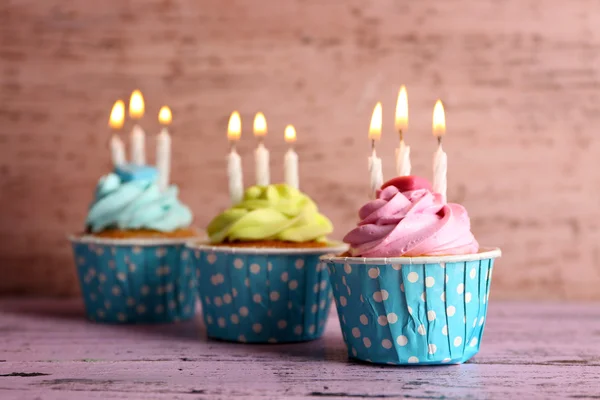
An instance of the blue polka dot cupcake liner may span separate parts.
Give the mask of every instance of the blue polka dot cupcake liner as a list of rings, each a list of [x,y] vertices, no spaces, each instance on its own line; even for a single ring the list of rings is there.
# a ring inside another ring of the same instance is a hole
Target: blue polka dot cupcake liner
[[[194,317],[197,294],[197,279],[190,253],[185,247],[185,240],[179,239],[107,239],[88,236],[74,236],[69,238],[72,244],[77,271],[85,307],[85,315],[90,320],[102,323],[165,323],[188,319]]]
[[[479,351],[485,324],[494,260],[502,255],[499,249],[482,249],[478,254],[455,256],[429,257],[361,258],[323,256],[322,260],[327,264],[343,336],[350,358],[373,363],[397,365],[436,365],[465,363]]]
[[[189,244],[199,275],[199,294],[208,336],[215,339],[248,343],[281,343],[306,341],[316,339],[323,334],[332,299],[330,284],[327,267],[318,260],[322,254],[344,251],[346,246],[301,249],[269,248],[253,248],[214,246],[199,244]]]

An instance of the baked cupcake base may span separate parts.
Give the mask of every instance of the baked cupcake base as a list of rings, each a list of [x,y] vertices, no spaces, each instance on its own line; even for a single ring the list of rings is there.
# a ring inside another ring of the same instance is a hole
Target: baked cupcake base
[[[494,259],[501,255],[500,249],[484,249],[476,254],[456,256],[428,257],[368,258],[324,256],[322,260],[328,265],[342,332],[350,357],[368,362],[395,365],[464,363],[479,351],[484,328]]]
[[[271,240],[263,240],[259,241],[245,241],[227,242],[223,243],[213,244],[213,246],[226,247],[255,248],[281,248],[283,249],[288,248],[292,249],[294,248],[298,249],[315,248],[322,248],[330,246],[330,244],[326,242],[319,242],[315,241],[305,242],[295,242]]]
[[[183,244],[190,239],[174,238],[125,238],[121,239],[82,235],[70,237],[87,318],[95,322],[110,323],[159,323],[172,322],[192,318],[195,313],[197,279],[190,255]]]
[[[319,260],[320,256],[327,253],[336,253],[345,250],[346,246],[336,244],[318,248],[257,248],[188,243],[199,272],[199,293],[208,336],[216,339],[239,342],[260,343],[280,343],[312,340],[321,336],[324,330],[332,297],[327,269]]]
[[[118,239],[128,239],[133,238],[144,239],[151,238],[155,239],[162,238],[193,238],[199,236],[198,232],[190,228],[184,228],[169,232],[164,232],[146,229],[132,230],[108,230],[96,233],[89,233],[90,236],[101,238]]]

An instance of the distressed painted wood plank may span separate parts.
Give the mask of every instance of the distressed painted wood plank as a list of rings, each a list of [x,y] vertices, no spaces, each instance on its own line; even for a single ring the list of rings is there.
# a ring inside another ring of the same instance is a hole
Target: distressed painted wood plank
[[[111,326],[97,325],[83,321],[79,301],[1,300],[0,305],[0,395],[1,399],[37,398],[42,399],[196,399],[345,398],[349,397],[368,398],[530,398],[537,395],[546,398],[593,398],[599,394],[597,382],[600,363],[600,307],[596,304],[521,303],[491,302],[481,353],[469,363],[461,366],[396,368],[348,362],[336,317],[332,315],[324,338],[318,341],[292,345],[238,345],[206,340],[204,328],[200,320],[168,326]]]
[[[599,197],[598,132],[600,121],[600,17],[595,0],[545,0],[414,1],[376,0],[321,1],[235,0],[218,1],[162,0],[48,1],[10,0],[0,2],[0,143],[0,292],[74,295],[77,289],[70,252],[63,235],[81,229],[97,178],[109,169],[106,121],[111,103],[139,86],[146,94],[149,116],[143,123],[149,132],[159,132],[154,116],[164,102],[174,111],[174,180],[181,185],[182,198],[192,206],[200,228],[227,204],[225,127],[229,113],[237,107],[244,117],[244,136],[239,148],[244,160],[246,182],[253,181],[251,117],[258,109],[265,112],[271,129],[266,143],[272,151],[273,179],[282,179],[283,126],[294,122],[299,134],[301,184],[335,223],[338,238],[356,222],[356,212],[367,194],[367,127],[374,103],[383,100],[385,124],[380,152],[387,178],[393,174],[393,148],[398,144],[391,120],[398,85],[407,83],[412,115],[407,139],[412,147],[414,173],[430,176],[434,141],[430,133],[432,107],[437,97],[445,99],[449,131],[445,143],[450,162],[449,199],[465,203],[472,217],[473,228],[481,243],[503,247],[505,256],[495,278],[495,293],[501,298],[600,299]]]

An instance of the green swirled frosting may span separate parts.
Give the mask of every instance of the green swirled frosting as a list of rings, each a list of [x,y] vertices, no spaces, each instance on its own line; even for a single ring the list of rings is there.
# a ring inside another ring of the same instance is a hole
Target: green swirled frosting
[[[275,184],[266,186],[254,186],[247,189],[241,202],[214,218],[207,228],[207,232],[212,243],[243,241],[276,240],[294,242],[326,241],[325,236],[331,233],[333,229],[332,224],[328,218],[318,212],[316,204],[307,196],[291,186],[284,184]]]

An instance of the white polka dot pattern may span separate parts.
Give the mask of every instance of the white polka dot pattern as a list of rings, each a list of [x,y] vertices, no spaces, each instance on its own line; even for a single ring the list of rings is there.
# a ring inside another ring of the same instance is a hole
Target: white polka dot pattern
[[[459,262],[447,262],[442,264],[366,265],[328,262],[331,273],[331,283],[338,310],[343,336],[350,356],[365,361],[384,364],[436,364],[465,362],[478,352],[483,332],[487,305],[481,300],[488,298],[493,259],[479,261]]]
[[[235,253],[218,251],[212,252],[200,249],[198,254],[190,253],[201,273],[198,281],[205,321],[209,317],[217,323],[206,324],[208,336],[219,339],[252,343],[280,343],[311,340],[322,335],[333,298],[329,278],[329,269],[319,261],[320,253],[297,255],[245,253],[236,249]],[[346,297],[337,298],[339,306],[346,304]],[[217,257],[210,263],[207,257],[212,253]],[[219,318],[224,318],[225,326],[218,324]],[[344,287],[344,294],[350,297],[351,293]],[[339,270],[344,274],[344,267],[340,266]]]
[[[197,286],[196,270],[191,255],[182,244],[172,244],[157,246],[148,246],[88,244],[73,241],[73,247],[87,318],[98,322],[115,323],[149,323],[170,322],[187,319],[194,317]],[[213,281],[218,284],[220,277],[214,277]]]

